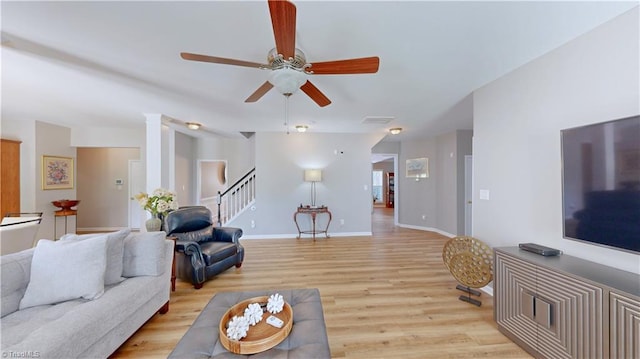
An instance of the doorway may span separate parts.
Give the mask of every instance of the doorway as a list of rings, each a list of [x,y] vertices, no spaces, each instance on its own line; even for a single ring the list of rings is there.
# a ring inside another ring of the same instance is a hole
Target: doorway
[[[374,181],[374,172],[381,171],[382,190],[382,194],[379,198],[380,204],[376,200],[372,201],[372,214],[375,208],[386,207],[386,213],[393,213],[393,225],[398,226],[398,209],[400,204],[399,199],[399,183],[395,179],[394,175],[398,173],[398,154],[384,154],[372,153],[371,157],[372,165],[372,197],[376,194],[374,192],[377,182]]]
[[[386,194],[383,189],[383,182],[384,172],[381,170],[372,170],[372,197],[374,206],[377,205],[381,205],[385,203],[386,199]]]

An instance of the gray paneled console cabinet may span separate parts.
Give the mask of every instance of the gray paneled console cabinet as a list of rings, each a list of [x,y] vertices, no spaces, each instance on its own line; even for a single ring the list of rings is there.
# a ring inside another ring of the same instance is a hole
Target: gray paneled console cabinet
[[[516,247],[495,248],[494,303],[494,317],[500,331],[535,357],[542,358],[640,358],[640,275],[616,269],[567,255],[545,257],[521,250]]]

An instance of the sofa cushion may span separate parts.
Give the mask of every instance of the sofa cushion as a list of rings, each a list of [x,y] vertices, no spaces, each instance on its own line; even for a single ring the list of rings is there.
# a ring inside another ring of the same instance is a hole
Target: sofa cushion
[[[18,310],[20,301],[24,295],[25,291],[30,279],[31,265],[34,248],[6,255],[0,256],[0,289],[1,297],[0,301],[1,307],[1,318]]]
[[[72,241],[60,241],[40,240],[35,248],[31,265],[30,280],[19,306],[20,310],[34,306],[56,303],[78,298],[91,299],[99,298],[104,293],[104,278],[106,266],[106,236],[92,240]]]
[[[165,232],[141,232],[137,233],[131,233],[124,239],[123,272],[123,277],[150,276],[157,276],[164,273],[165,250],[163,251],[166,237]]]
[[[128,279],[116,285],[105,287],[105,292],[98,300],[88,301],[81,299],[71,300],[53,305],[44,305],[28,308],[11,314],[2,319],[1,325],[2,333],[2,352],[39,352],[42,358],[105,358],[108,356],[79,356],[98,342],[109,340],[111,330],[121,331],[117,327],[128,321],[144,322],[158,310],[160,304],[155,304],[149,307],[146,303],[155,302],[155,297],[168,296],[168,285],[159,277],[140,277]],[[132,334],[133,330],[117,334],[123,342]]]
[[[200,244],[201,250],[207,266],[213,265],[215,263],[219,262],[228,257],[235,255],[237,251],[237,247],[234,243],[224,242],[201,242]]]
[[[106,236],[107,240],[107,250],[106,248],[107,261],[105,273],[104,285],[109,285],[118,283],[125,279],[122,277],[123,267],[124,239],[131,231],[129,228],[118,231],[109,233],[87,234],[83,235],[71,234],[65,234],[60,239],[61,241],[74,240],[87,240]]]

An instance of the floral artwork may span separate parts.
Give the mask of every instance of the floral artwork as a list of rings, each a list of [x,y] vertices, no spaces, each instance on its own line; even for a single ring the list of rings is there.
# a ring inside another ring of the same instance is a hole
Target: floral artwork
[[[73,170],[74,172],[73,158],[52,156],[45,156],[43,158],[42,187],[44,190],[59,189],[72,189],[74,185],[73,183],[74,179]]]

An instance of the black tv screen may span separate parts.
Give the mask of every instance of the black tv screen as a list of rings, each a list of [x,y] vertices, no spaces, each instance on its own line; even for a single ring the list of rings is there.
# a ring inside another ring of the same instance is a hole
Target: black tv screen
[[[627,118],[591,125],[562,130],[562,156],[563,232],[564,237],[640,254],[640,115]]]

